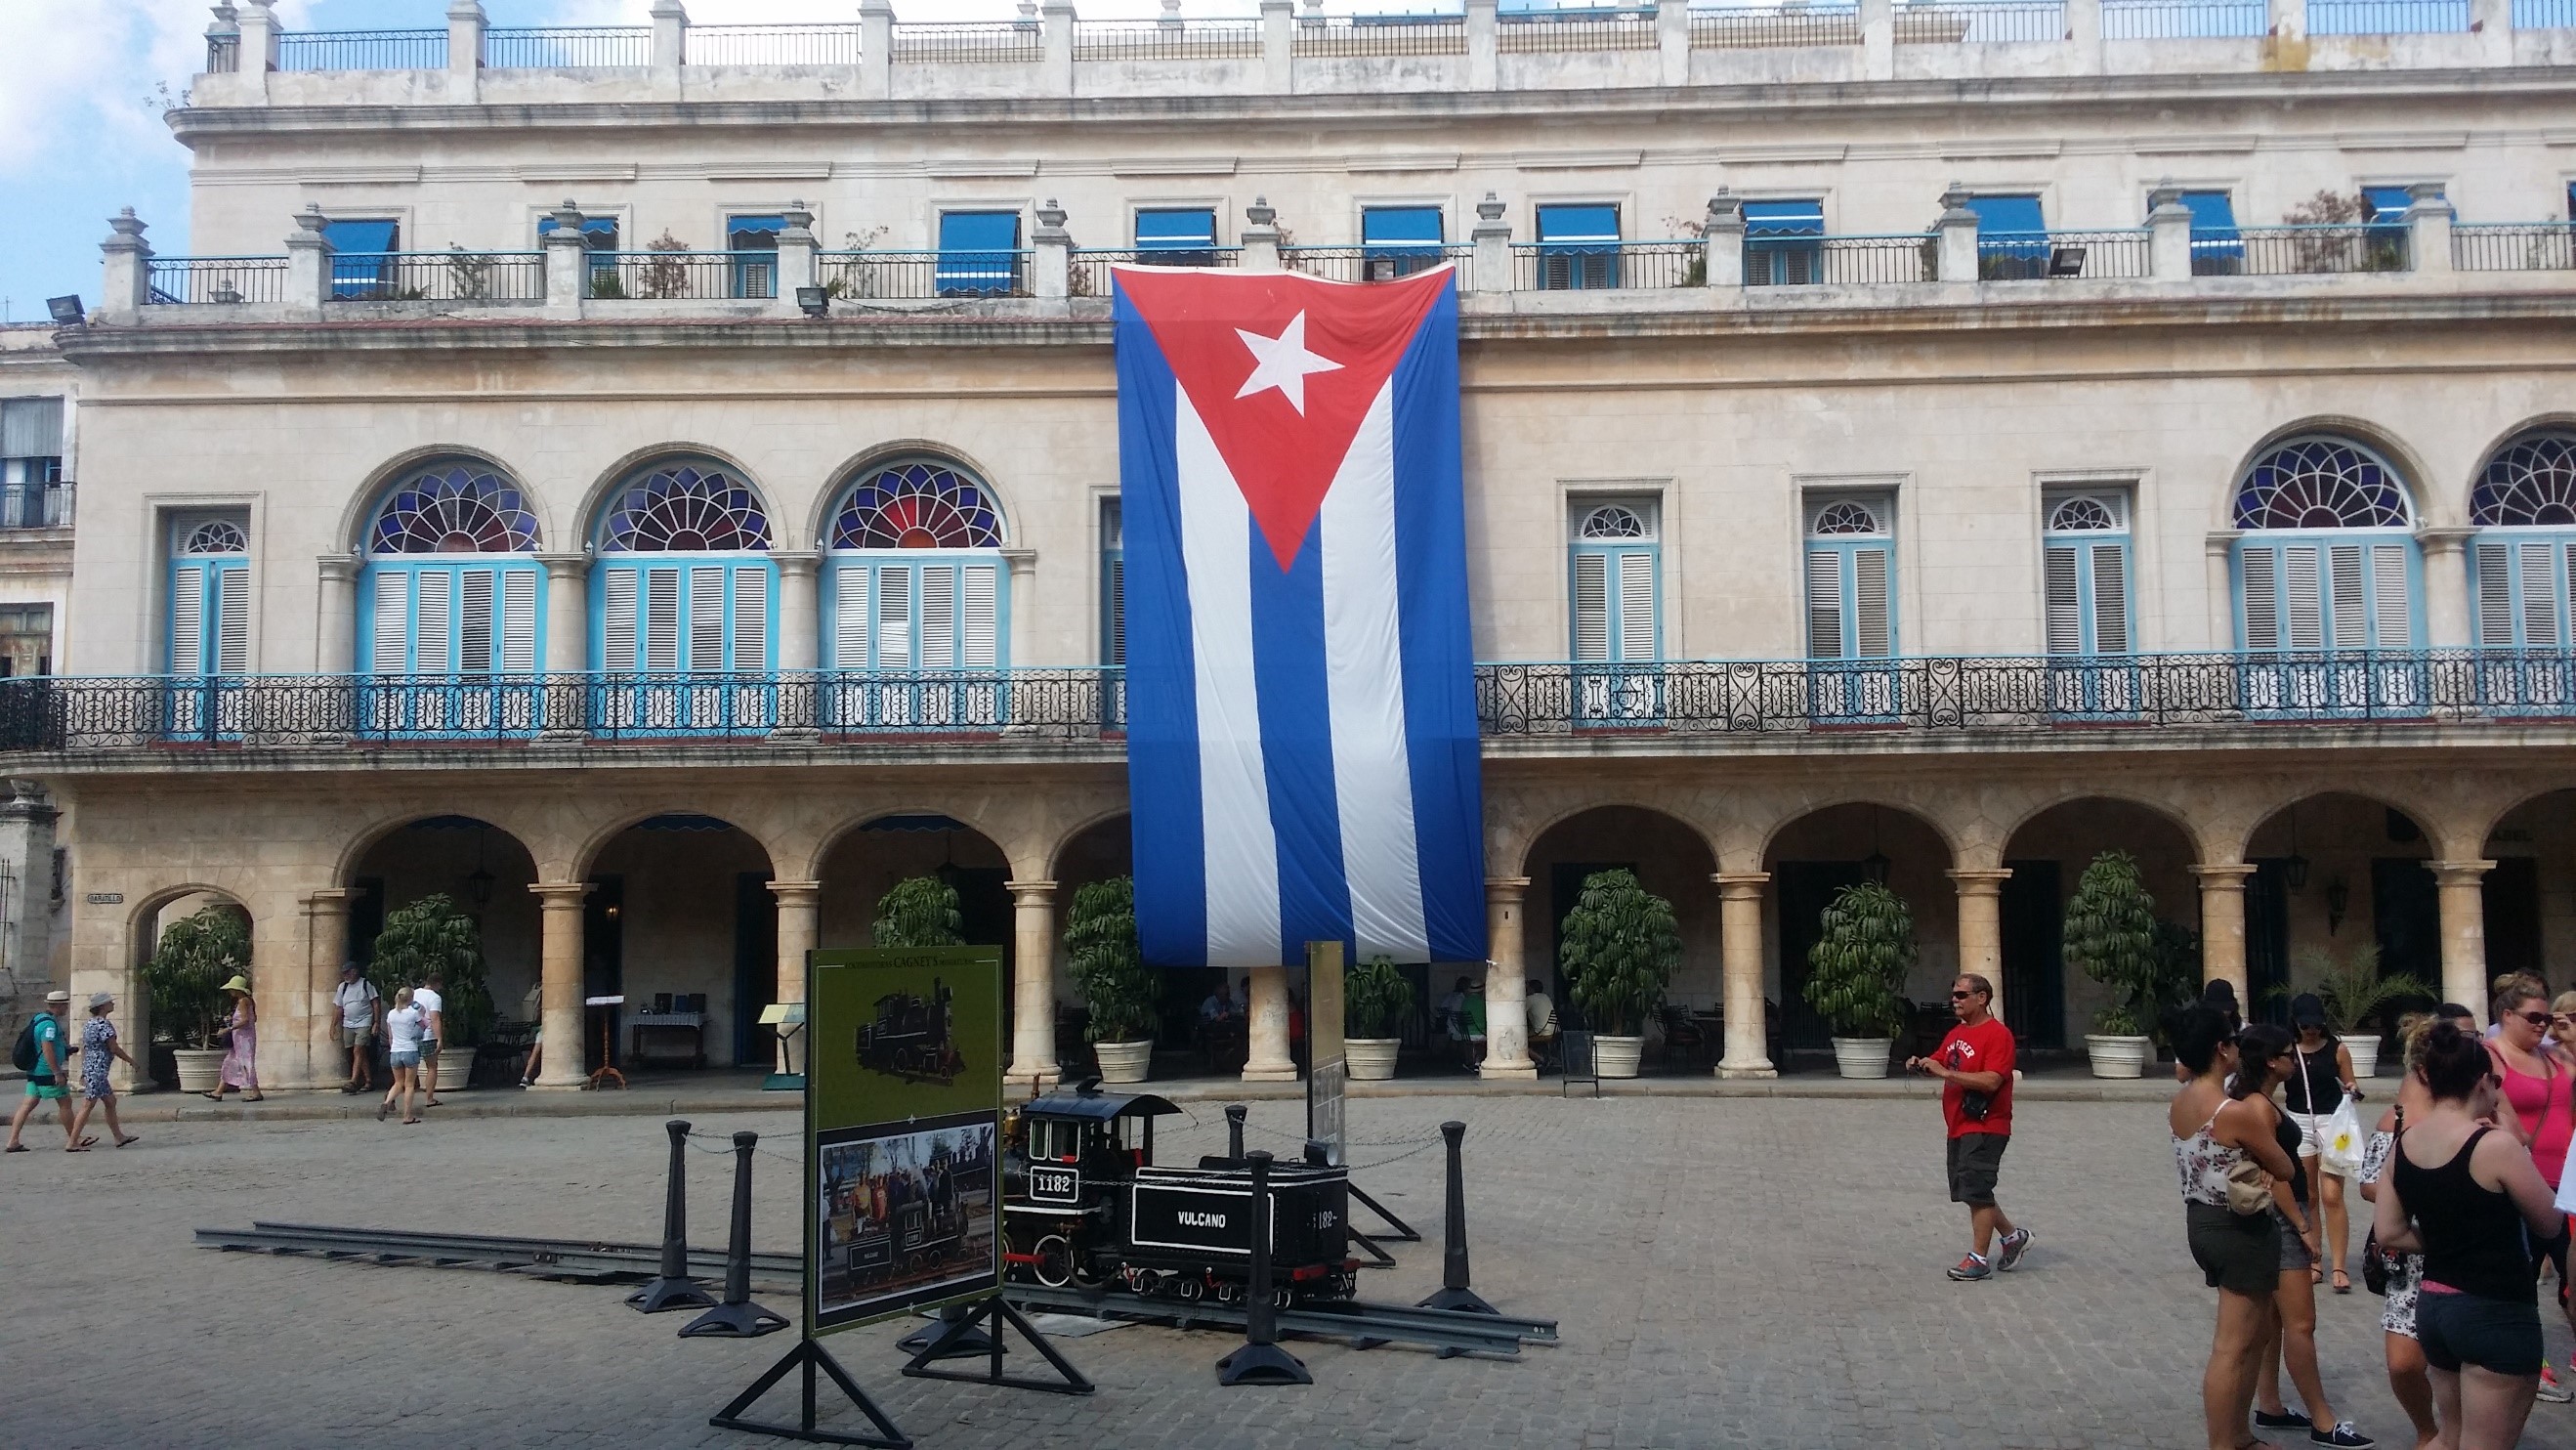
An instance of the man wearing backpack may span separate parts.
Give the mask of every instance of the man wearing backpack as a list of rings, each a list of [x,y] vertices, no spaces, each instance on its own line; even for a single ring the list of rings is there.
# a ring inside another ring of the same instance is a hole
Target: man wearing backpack
[[[28,1073],[24,1096],[12,1119],[5,1153],[29,1152],[20,1140],[23,1129],[42,1101],[53,1100],[66,1133],[67,1149],[76,1152],[87,1145],[73,1138],[72,1109],[66,1084],[67,1065],[61,1020],[68,1010],[70,993],[59,990],[47,995],[44,1011],[33,1017],[16,1045],[12,1060]]]

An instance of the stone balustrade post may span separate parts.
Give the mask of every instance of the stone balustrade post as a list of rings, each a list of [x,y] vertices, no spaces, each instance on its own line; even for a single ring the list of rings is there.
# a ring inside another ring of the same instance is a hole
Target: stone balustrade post
[[[859,13],[861,36],[858,97],[863,100],[882,100],[891,97],[893,35],[896,16],[889,0],[860,0]]]
[[[2442,182],[2418,182],[2409,187],[2410,201],[2403,218],[2408,229],[2411,269],[2420,274],[2447,275],[2453,271],[2452,231],[2456,210],[2444,196]]]
[[[2150,233],[2150,275],[2157,280],[2187,280],[2193,275],[2191,237],[2193,213],[2183,202],[2181,189],[2168,185],[2161,185],[2150,192],[2147,222]]]
[[[1702,232],[1705,284],[1712,288],[1740,291],[1744,285],[1746,224],[1741,200],[1729,190],[1722,189],[1709,200]]]
[[[570,320],[582,317],[591,282],[587,237],[583,229],[584,217],[569,197],[549,215],[554,227],[540,238],[544,273],[545,314],[549,320]]]
[[[1245,271],[1278,271],[1283,269],[1279,233],[1275,224],[1276,212],[1266,201],[1266,195],[1257,195],[1254,203],[1246,209],[1247,226],[1240,232],[1241,252],[1239,267]]]
[[[1857,13],[1861,35],[1862,80],[1891,80],[1894,74],[1893,0],[1858,0]]]
[[[452,104],[473,104],[479,99],[479,82],[483,59],[483,39],[488,20],[479,0],[450,0],[446,15],[448,35],[446,100]]]
[[[266,97],[265,76],[277,70],[280,60],[280,39],[283,29],[273,9],[272,0],[242,0],[239,15],[240,50],[239,73],[255,77],[255,91],[262,100]]]
[[[536,1086],[541,1089],[580,1088],[587,1080],[585,1031],[586,1027],[583,943],[586,896],[593,887],[587,882],[538,882],[529,886],[541,904],[541,941],[540,990],[543,1051]]]
[[[355,656],[355,623],[359,608],[358,587],[362,562],[356,554],[336,553],[318,557],[319,580],[315,670],[322,675],[346,675],[358,672],[359,664]]]
[[[776,293],[774,310],[786,316],[803,315],[798,296],[799,289],[817,285],[817,239],[811,228],[813,214],[800,199],[791,201],[781,212],[783,226],[777,236]]]
[[[220,0],[210,8],[213,17],[205,32],[207,43],[207,74],[232,73],[239,71],[241,31],[238,8],[227,0]],[[217,56],[227,52],[230,58],[231,72],[219,70]]]
[[[1524,905],[1530,878],[1514,876],[1487,876],[1489,939],[1485,979],[1487,1013],[1487,1055],[1479,1070],[1482,1078],[1534,1080],[1538,1070],[1529,1053]]]
[[[1763,924],[1765,890],[1771,878],[1768,872],[1719,872],[1710,878],[1719,888],[1721,900],[1722,997],[1725,1043],[1715,1075],[1724,1079],[1777,1077],[1777,1069],[1768,1057],[1767,1020],[1764,989]]]
[[[1057,937],[1055,903],[1058,883],[1052,880],[1017,880],[1004,883],[1014,902],[1014,939],[1012,995],[1012,1057],[1005,1086],[1042,1090],[1059,1082],[1062,1072],[1056,1049],[1055,953]]]
[[[1691,0],[1655,0],[1655,24],[1659,62],[1659,81],[1663,86],[1676,87],[1688,84],[1691,50],[1689,9]]]
[[[1289,94],[1294,88],[1294,44],[1295,24],[1292,0],[1261,0],[1260,9],[1264,93]]]
[[[1076,10],[1071,0],[1044,0],[1041,10],[1043,56],[1041,94],[1070,97],[1074,92],[1074,45]]]
[[[109,323],[129,323],[137,322],[150,297],[150,262],[154,254],[144,235],[148,227],[129,206],[110,219],[111,235],[99,245],[102,256],[102,312]]]
[[[2268,37],[2276,47],[2286,45],[2303,45],[2308,36],[2306,0],[2267,0],[2267,25]],[[2298,69],[2305,69],[2303,54]]]
[[[2488,978],[2483,926],[2483,877],[2498,865],[2494,860],[2437,860],[2424,863],[2436,878],[2441,951],[2441,987],[2444,1000],[2468,1006],[2483,1024],[2489,1019]]]
[[[1054,198],[1047,198],[1036,211],[1037,226],[1031,235],[1034,296],[1041,299],[1064,299],[1070,296],[1072,239],[1065,225],[1068,214]]]
[[[2102,0],[2063,0],[2063,11],[2066,28],[2065,37],[2073,52],[2075,73],[2079,75],[2101,75],[2105,69]]]
[[[1472,91],[1492,91],[1498,89],[1498,0],[1465,0],[1465,35],[1468,58],[1468,89]]]
[[[2247,976],[2245,894],[2247,882],[2257,869],[2248,863],[2222,864],[2195,864],[2188,868],[2199,881],[2204,985],[2221,980],[2229,981],[2241,1006],[2250,1007]]]
[[[1287,992],[1287,969],[1283,966],[1252,967],[1248,974],[1250,991],[1247,1062],[1241,1074],[1244,1082],[1294,1082],[1300,1076],[1290,1051]]]
[[[1950,869],[1944,873],[1952,880],[1956,891],[1959,974],[1984,977],[1994,988],[1989,1007],[1999,1019],[2004,1015],[2005,999],[2001,954],[2000,891],[2011,873],[2009,868]]]
[[[1974,282],[1979,279],[1978,216],[1968,205],[1970,194],[1956,182],[1940,198],[1944,209],[1937,220],[1936,280],[1946,283]]]
[[[1489,191],[1477,205],[1478,219],[1471,232],[1474,291],[1481,293],[1508,293],[1514,288],[1513,258],[1509,245],[1512,228],[1504,218],[1506,207],[1496,194]]]
[[[776,899],[777,983],[775,1002],[798,1005],[808,1000],[807,954],[819,945],[819,881],[770,881],[769,887]],[[797,1076],[805,1073],[809,1042],[806,1030],[779,1033],[774,1050],[773,1072]]]
[[[686,62],[686,37],[688,18],[682,0],[654,0],[648,12],[652,33],[652,51],[651,64],[657,79],[676,86],[679,70]]]
[[[2469,0],[2468,12],[2469,28],[2477,40],[2477,64],[2481,66],[2508,66],[2513,64],[2514,46],[2513,0]]]
[[[290,305],[320,311],[332,295],[334,246],[325,231],[329,221],[316,204],[311,204],[294,218],[298,229],[286,239],[287,269],[284,300]]]

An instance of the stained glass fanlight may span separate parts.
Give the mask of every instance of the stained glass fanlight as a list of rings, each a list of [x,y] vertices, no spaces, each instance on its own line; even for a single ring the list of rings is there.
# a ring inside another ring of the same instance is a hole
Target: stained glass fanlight
[[[379,555],[532,553],[538,546],[536,521],[517,486],[488,469],[467,465],[449,465],[418,474],[399,485],[384,502],[369,533],[368,552]]]
[[[180,552],[185,555],[227,555],[245,553],[247,549],[246,535],[239,525],[227,520],[210,520],[196,526],[184,539]]]
[[[761,505],[749,488],[720,467],[674,464],[641,475],[615,496],[598,545],[603,552],[658,552],[703,553],[765,551],[771,546],[769,525]]]
[[[2394,470],[2374,455],[2352,443],[2332,438],[2307,438],[2290,441],[2265,454],[2248,469],[2239,488],[2234,515],[2236,528],[2252,530],[2321,530],[2407,527],[2411,521],[2408,500]]]
[[[1883,531],[1875,511],[1866,504],[1844,499],[1830,504],[1817,513],[1811,533],[1818,536],[1876,534]]]
[[[2560,432],[2525,434],[2498,452],[2486,466],[2472,492],[2471,522],[2482,527],[2576,526],[2576,435]]]
[[[950,549],[994,548],[1000,545],[999,517],[984,486],[958,470],[933,462],[909,462],[886,467],[866,477],[851,492],[834,520],[829,547],[838,550]]]

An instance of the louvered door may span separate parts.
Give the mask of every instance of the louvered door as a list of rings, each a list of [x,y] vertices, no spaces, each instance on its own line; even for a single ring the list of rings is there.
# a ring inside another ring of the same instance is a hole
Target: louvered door
[[[765,732],[775,725],[776,689],[770,666],[774,657],[775,573],[768,560],[719,559],[654,559],[603,565],[596,639],[604,676],[602,719],[609,728],[646,733],[734,735]]]
[[[1008,694],[999,678],[1006,664],[1007,567],[989,554],[858,552],[841,558],[831,571],[832,679],[826,691],[827,723],[842,728],[991,728],[1007,723]]]
[[[2508,534],[2479,538],[2470,556],[2481,698],[2495,711],[2516,715],[2560,717],[2576,712],[2576,678],[2570,678],[2570,631],[2576,628],[2576,540],[2560,537],[2518,537]]]
[[[2236,579],[2240,643],[2250,657],[2240,666],[2242,707],[2258,717],[2319,718],[2415,714],[2430,703],[2429,667],[2417,650],[2420,565],[2413,540],[2333,535],[2281,538],[2257,535],[2237,544]]]
[[[1873,722],[1897,717],[1903,706],[1901,670],[1893,661],[1897,651],[1894,563],[1891,543],[1882,538],[1850,541],[1810,539],[1806,557],[1805,582],[1810,658],[1811,712],[1821,722]]]
[[[1661,663],[1659,551],[1655,544],[1586,544],[1575,545],[1571,581],[1572,653],[1575,664],[1575,702],[1578,720],[1590,722],[1642,722],[1660,720],[1665,712],[1665,684]]]
[[[2137,709],[2137,682],[2135,665],[2129,658],[2132,642],[2127,539],[2121,537],[2054,539],[2043,550],[2045,648],[2050,660],[2048,678],[2052,713],[2076,718],[2125,717]]]
[[[525,733],[539,723],[538,684],[540,571],[530,563],[384,562],[371,565],[361,589],[365,599],[359,655],[371,677],[362,688],[361,722],[370,732],[394,735]]]

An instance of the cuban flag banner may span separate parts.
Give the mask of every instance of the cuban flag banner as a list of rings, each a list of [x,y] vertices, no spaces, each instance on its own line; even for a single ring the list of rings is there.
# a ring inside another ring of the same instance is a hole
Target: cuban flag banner
[[[1340,939],[1361,960],[1473,962],[1485,956],[1479,751],[1465,568],[1454,270],[1445,266],[1386,283],[1343,284],[1287,273],[1120,266],[1115,273],[1130,780],[1138,928],[1146,960],[1161,966],[1267,966],[1302,963],[1304,942]]]

